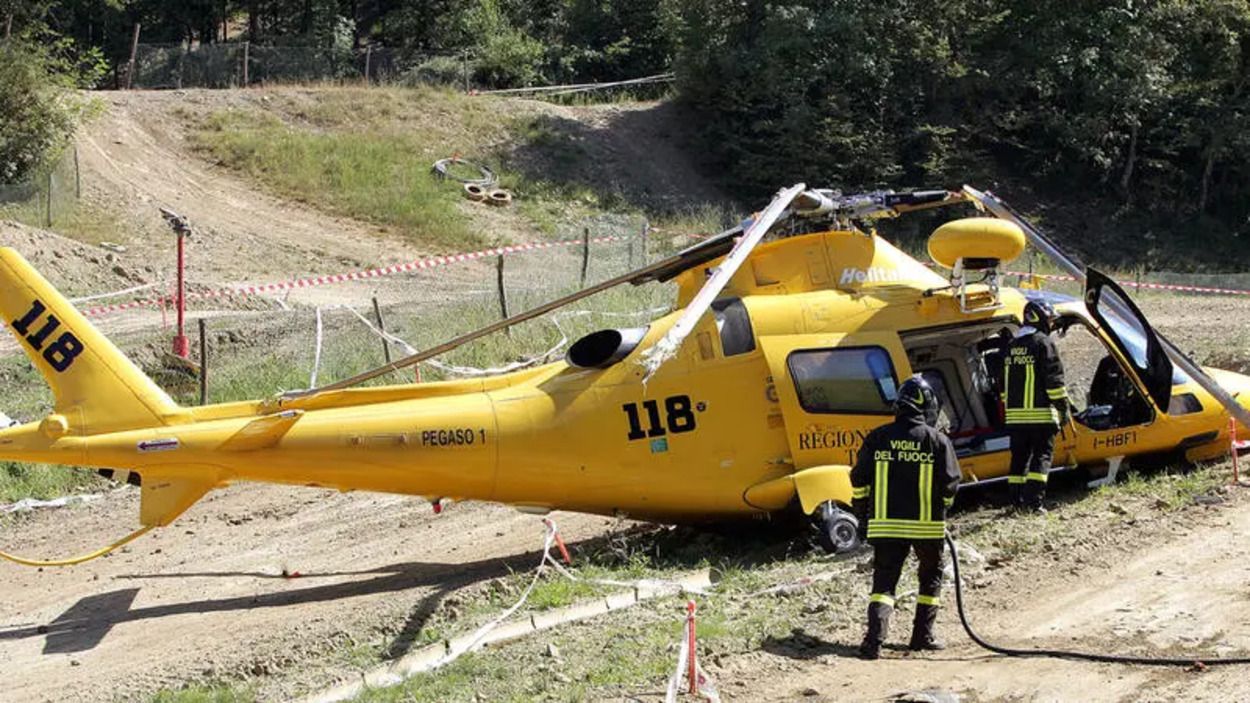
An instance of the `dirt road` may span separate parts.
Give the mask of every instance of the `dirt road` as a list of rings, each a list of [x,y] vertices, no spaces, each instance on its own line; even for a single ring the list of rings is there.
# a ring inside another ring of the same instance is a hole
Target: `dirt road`
[[[438,516],[420,499],[241,484],[216,493],[194,507],[173,526],[147,536],[120,553],[76,568],[35,570],[0,562],[0,669],[6,672],[3,701],[115,700],[197,680],[259,675],[265,699],[278,699],[329,684],[354,669],[342,651],[385,632],[393,655],[405,653],[445,594],[536,564],[543,531],[540,519],[497,506],[458,503]],[[68,555],[105,544],[137,522],[138,492],[124,489],[81,507],[33,512],[4,530],[4,549],[31,555]],[[559,515],[562,530],[573,540],[603,531],[604,518]],[[298,578],[283,578],[283,571],[300,573]]]
[[[173,243],[159,217],[157,207],[168,207],[187,217],[201,234],[195,243],[195,270],[198,277],[225,282],[250,280],[289,273],[319,274],[415,258],[420,253],[408,242],[357,221],[328,215],[312,207],[271,197],[256,186],[196,157],[186,141],[184,114],[259,103],[263,96],[236,91],[105,93],[106,111],[86,128],[78,139],[88,197],[119,204],[137,228],[130,246],[160,257],[172,251]]]
[[[1183,525],[1149,517],[1126,527],[1120,546],[1101,545],[1092,554],[1042,554],[986,588],[969,591],[969,616],[981,635],[998,644],[1184,657],[1186,652],[1208,652],[1222,656],[1250,654],[1250,532],[1250,496],[1236,488],[1229,505],[1207,510],[1192,507],[1182,514]],[[966,701],[1224,701],[1250,698],[1250,679],[1245,666],[1215,667],[1201,674],[1175,667],[1158,668],[1034,658],[1003,658],[974,646],[958,625],[952,593],[947,592],[940,630],[952,647],[940,653],[913,655],[902,649],[887,650],[879,662],[863,662],[853,657],[855,641],[824,641],[818,620],[811,627],[819,642],[815,647],[790,648],[782,646],[736,658],[718,678],[729,699],[748,701],[880,701],[901,692],[931,689],[956,693]],[[911,625],[909,614],[904,612],[893,625],[893,643],[905,643]]]

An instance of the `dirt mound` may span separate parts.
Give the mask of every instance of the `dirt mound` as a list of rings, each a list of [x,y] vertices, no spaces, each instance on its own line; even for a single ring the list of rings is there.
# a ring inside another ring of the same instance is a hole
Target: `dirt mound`
[[[131,265],[123,261],[118,253],[87,245],[51,232],[8,221],[0,221],[0,246],[14,248],[62,292],[69,296],[123,289],[147,283],[154,272],[150,269]]]

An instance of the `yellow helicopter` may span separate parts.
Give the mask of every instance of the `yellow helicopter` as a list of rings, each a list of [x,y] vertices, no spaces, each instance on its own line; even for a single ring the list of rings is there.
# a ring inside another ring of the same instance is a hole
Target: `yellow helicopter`
[[[1028,298],[1047,295],[1055,305],[1064,337],[1084,335],[1100,361],[1092,383],[1103,387],[1057,441],[1056,464],[1115,472],[1125,458],[1177,454],[1195,460],[1228,452],[1229,414],[1249,426],[1250,377],[1199,367],[1152,328],[1126,294],[1106,276],[1079,264],[992,194],[974,189],[849,195],[797,185],[784,190],[752,220],[655,263],[342,382],[262,400],[197,407],[179,407],[14,251],[0,249],[0,314],[55,394],[55,410],[42,420],[0,431],[0,459],[98,468],[140,486],[142,529],[168,525],[207,492],[234,481],[254,481],[501,502],[528,511],[570,510],[667,522],[702,522],[747,517],[812,516],[825,547],[834,551],[855,547],[849,468],[866,433],[889,419],[895,390],[904,378],[921,373],[936,390],[968,484],[1000,478],[1008,471],[1009,449],[989,363],[995,336],[1015,329]],[[676,310],[642,328],[597,331],[573,343],[563,361],[489,378],[356,388],[363,383],[615,285],[671,280],[679,284]],[[930,253],[946,276],[912,258],[875,233],[873,220],[956,203],[972,203],[983,216],[947,222],[929,240]],[[1024,251],[1027,241],[1086,284],[1083,301],[1000,284],[1001,266]],[[1070,396],[1085,399],[1087,388],[1072,388]]]

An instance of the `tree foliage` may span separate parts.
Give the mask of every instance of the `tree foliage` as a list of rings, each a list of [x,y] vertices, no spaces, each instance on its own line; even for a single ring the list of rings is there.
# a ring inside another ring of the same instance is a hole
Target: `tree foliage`
[[[782,182],[800,179],[845,188],[947,185],[1003,175],[1053,193],[1072,195],[1137,222],[1199,227],[1211,241],[1250,233],[1250,138],[1245,130],[1250,98],[1246,83],[1250,60],[1250,7],[1245,0],[1075,0],[1062,4],[1021,0],[974,0],[962,2],[799,0],[785,4],[692,0],[680,4],[679,76],[682,96],[703,118],[704,147],[736,190],[761,198]]]
[[[81,50],[96,48],[116,66],[128,58],[132,26],[141,23],[144,42],[208,43],[245,40],[260,44],[314,46],[343,51],[374,45],[399,49],[412,70],[456,76],[460,63],[447,55],[471,54],[477,83],[496,87],[631,78],[676,68],[679,96],[698,116],[703,151],[731,191],[753,201],[794,179],[846,188],[919,186],[1007,180],[1037,193],[1075,194],[1097,211],[1140,225],[1147,240],[1167,227],[1197,229],[1231,243],[1250,228],[1250,89],[1250,0],[1072,0],[1058,4],[1024,0],[789,0],[184,0],[0,0],[0,20],[11,15],[18,27],[40,22]]]
[[[0,41],[0,135],[0,184],[23,181],[40,168],[68,141],[84,103],[72,90],[93,85],[105,65],[102,56],[96,49],[79,50],[71,39],[50,33],[32,11],[26,25],[14,33],[6,21],[9,36]],[[35,8],[23,5],[27,12]]]

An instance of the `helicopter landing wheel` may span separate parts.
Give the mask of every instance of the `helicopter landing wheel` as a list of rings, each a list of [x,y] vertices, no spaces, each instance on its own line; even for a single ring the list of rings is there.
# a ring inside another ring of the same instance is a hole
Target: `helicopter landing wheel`
[[[812,516],[814,526],[816,530],[818,543],[828,554],[841,554],[855,550],[860,546],[858,521],[854,515],[840,508],[831,501],[827,501],[819,506]]]

